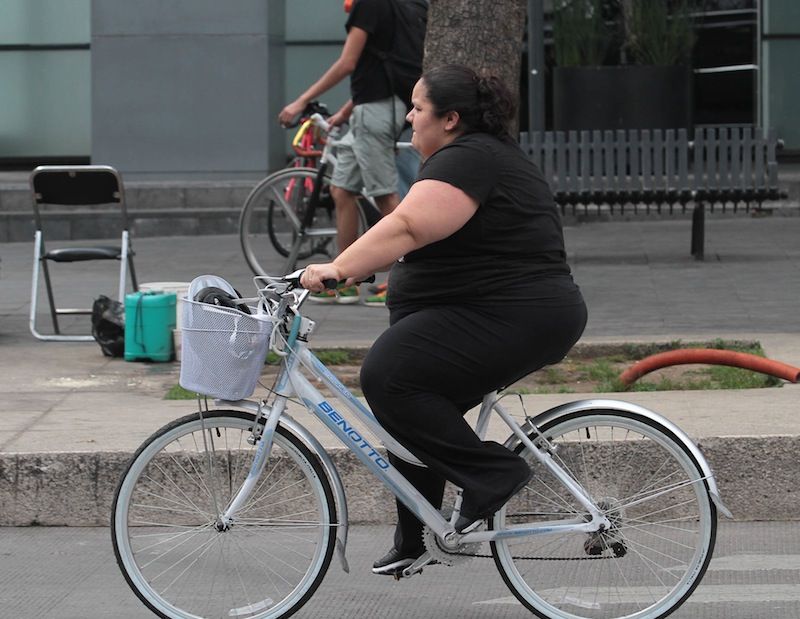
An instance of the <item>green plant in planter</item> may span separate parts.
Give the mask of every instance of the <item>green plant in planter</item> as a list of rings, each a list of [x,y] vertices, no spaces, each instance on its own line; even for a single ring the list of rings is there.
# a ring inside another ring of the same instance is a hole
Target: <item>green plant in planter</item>
[[[623,3],[623,14],[625,22],[626,46],[638,64],[662,66],[688,64],[695,40],[690,11],[690,2],[683,0],[675,4],[671,11],[666,0],[629,0]]]
[[[554,27],[553,32],[556,66],[561,67],[590,66],[602,66],[608,58],[614,64],[667,65],[679,65],[688,63],[695,40],[692,22],[691,10],[697,2],[689,0],[561,0],[554,3]]]
[[[556,65],[553,75],[553,129],[560,130],[668,129],[691,126],[691,75],[689,61],[694,39],[690,10],[699,0],[555,0],[554,5],[554,37]]]
[[[556,63],[559,67],[586,66],[602,66],[610,41],[609,31],[602,16],[602,0],[562,0],[555,5],[553,34]]]

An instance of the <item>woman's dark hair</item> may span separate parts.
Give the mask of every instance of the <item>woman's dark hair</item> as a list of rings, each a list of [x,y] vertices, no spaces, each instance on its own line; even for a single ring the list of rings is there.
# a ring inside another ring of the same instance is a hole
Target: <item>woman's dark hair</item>
[[[499,136],[510,134],[510,126],[516,112],[516,105],[510,92],[503,82],[496,76],[482,76],[466,66],[454,64],[447,64],[438,66],[425,72],[421,78],[425,85],[428,98],[434,106],[437,116],[444,116],[447,112],[454,111],[458,113],[460,118],[460,127],[465,133],[484,132]]]

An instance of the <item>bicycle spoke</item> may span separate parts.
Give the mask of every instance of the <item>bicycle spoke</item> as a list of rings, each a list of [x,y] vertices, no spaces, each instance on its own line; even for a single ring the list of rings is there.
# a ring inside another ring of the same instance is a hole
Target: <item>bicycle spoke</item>
[[[274,435],[274,448],[265,470],[253,486],[241,512],[229,523],[218,522],[216,515],[199,508],[200,503],[210,504],[214,494],[222,507],[242,490],[256,449],[244,443],[252,431],[253,415],[208,411],[201,423],[197,414],[176,422],[151,438],[151,446],[137,455],[117,493],[114,509],[126,517],[115,516],[113,534],[121,565],[138,595],[167,616],[185,619],[192,617],[268,617],[274,608],[287,610],[303,604],[309,591],[317,587],[333,555],[336,526],[331,520],[336,506],[317,458],[279,426]]]
[[[591,411],[554,421],[540,430],[550,443],[545,452],[555,454],[553,462],[581,486],[609,520],[610,527],[590,533],[577,532],[529,536],[492,542],[492,551],[510,589],[528,608],[552,618],[611,619],[622,616],[637,618],[665,615],[683,600],[685,592],[695,585],[707,565],[716,524],[703,477],[689,452],[649,421],[600,411]],[[517,495],[493,523],[493,528],[578,516],[587,522],[591,519],[582,506],[530,453],[528,457],[538,483],[531,484],[528,492]]]

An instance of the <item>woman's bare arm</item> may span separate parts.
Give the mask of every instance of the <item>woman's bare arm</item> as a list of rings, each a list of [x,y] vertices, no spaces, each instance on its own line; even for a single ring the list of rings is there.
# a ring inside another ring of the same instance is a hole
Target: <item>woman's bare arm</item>
[[[343,252],[331,263],[309,266],[303,279],[303,285],[314,290],[321,290],[323,279],[362,279],[380,270],[410,252],[451,235],[465,225],[478,209],[477,201],[461,190],[445,182],[433,180],[423,180],[415,183],[405,198],[392,213],[386,216]]]

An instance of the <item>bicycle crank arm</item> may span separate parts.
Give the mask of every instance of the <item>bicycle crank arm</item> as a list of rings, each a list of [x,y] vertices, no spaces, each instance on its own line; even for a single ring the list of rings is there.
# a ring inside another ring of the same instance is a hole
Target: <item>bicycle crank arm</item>
[[[398,573],[395,577],[398,581],[402,577],[407,578],[417,574],[421,573],[424,567],[430,564],[433,560],[429,552],[426,552],[419,557],[415,562]]]

